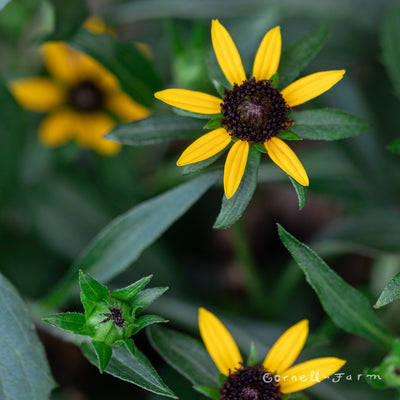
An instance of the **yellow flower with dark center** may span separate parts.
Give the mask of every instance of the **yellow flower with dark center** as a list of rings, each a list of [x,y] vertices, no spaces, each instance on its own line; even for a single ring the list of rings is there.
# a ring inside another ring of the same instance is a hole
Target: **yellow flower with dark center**
[[[272,347],[262,363],[251,366],[245,366],[239,350],[234,340],[226,328],[216,316],[203,308],[199,309],[199,327],[201,336],[209,354],[221,373],[227,377],[220,389],[220,400],[227,400],[239,399],[248,400],[279,400],[282,395],[297,392],[312,386],[338,371],[347,361],[332,357],[318,358],[292,366],[302,350],[308,335],[308,320],[303,320],[294,325],[283,334]]]
[[[51,77],[30,77],[11,82],[11,91],[19,103],[27,109],[48,114],[42,121],[39,127],[39,138],[45,145],[54,147],[63,145],[69,141],[74,140],[83,147],[90,148],[103,155],[113,155],[121,149],[121,144],[105,139],[103,136],[112,129],[118,120],[126,122],[142,119],[151,113],[148,109],[132,100],[126,93],[122,92],[117,78],[95,60],[85,54],[75,50],[61,42],[48,42],[41,47],[47,69]]]
[[[227,156],[224,171],[224,189],[227,199],[231,198],[238,188],[244,173],[249,151],[249,145],[258,143],[263,145],[272,161],[301,185],[308,186],[309,182],[305,169],[289,146],[278,137],[279,133],[290,127],[295,122],[291,120],[289,115],[291,108],[304,103],[327,91],[343,77],[345,70],[339,70],[318,72],[299,79],[280,91],[273,86],[271,79],[278,69],[281,52],[281,35],[279,27],[272,28],[264,37],[255,58],[251,80],[247,79],[239,53],[229,33],[217,20],[213,20],[211,29],[213,47],[220,67],[229,82],[233,86],[232,90],[225,89],[223,99],[200,92],[181,89],[168,89],[155,93],[155,97],[172,106],[196,113],[205,114],[222,114],[221,127],[203,135],[188,147],[177,161],[177,165],[181,166],[205,160],[225,149],[232,141],[234,142]]]

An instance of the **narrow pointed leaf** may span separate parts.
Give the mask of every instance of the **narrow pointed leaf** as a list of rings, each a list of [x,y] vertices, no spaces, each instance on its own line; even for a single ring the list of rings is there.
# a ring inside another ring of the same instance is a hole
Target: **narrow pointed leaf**
[[[220,399],[220,395],[219,388],[207,386],[203,386],[199,385],[192,388],[196,390],[196,391],[210,398],[215,400],[219,400]]]
[[[186,175],[193,174],[195,173],[203,170],[214,163],[214,162],[218,160],[218,158],[227,150],[225,149],[205,160],[190,164],[189,164],[179,167],[181,172],[182,172],[182,175]]]
[[[365,296],[360,292],[345,282],[315,253],[308,247],[299,241],[278,225],[278,231],[282,242],[289,251],[304,273],[308,282],[316,293],[323,307],[334,323],[346,331],[351,333],[360,335],[389,347],[394,339],[382,326],[371,306]]]
[[[329,36],[329,27],[323,26],[317,30],[306,35],[294,43],[283,52],[280,63],[279,70],[279,84],[281,88],[285,87],[296,79],[301,72],[321,49]]]
[[[202,132],[204,125],[204,121],[200,121],[196,119],[189,118],[185,118],[181,116],[172,114],[154,115],[141,120],[129,123],[119,124],[106,135],[108,139],[113,140],[126,145],[134,145],[138,146],[152,144],[177,139],[197,138]]]
[[[140,312],[141,312],[156,300],[164,293],[168,290],[168,287],[155,287],[157,288],[146,289],[140,292],[135,298],[134,302],[134,306],[140,308]]]
[[[372,210],[370,209],[365,213],[340,220],[328,227],[324,232],[319,235],[319,240],[328,241],[340,245],[345,244],[357,249],[361,249],[365,252],[373,254],[377,251],[388,253],[398,254],[400,250],[400,214],[398,210],[394,208],[387,207],[380,209]]]
[[[86,322],[85,315],[77,313],[61,313],[59,314],[51,315],[42,318],[43,320],[53,326],[71,331],[75,333],[79,334]]]
[[[218,171],[200,176],[137,206],[126,213],[118,217],[102,230],[89,245],[73,266],[59,286],[54,288],[48,297],[43,300],[44,305],[51,306],[63,304],[74,290],[76,282],[76,271],[82,266],[100,281],[106,282],[127,268],[139,257],[142,252],[157,239],[199,199],[214,183],[220,174]]]
[[[110,294],[107,288],[98,282],[94,279],[88,274],[81,270],[80,269],[79,276],[79,283],[81,291],[89,301],[95,302],[105,298]]]
[[[258,172],[261,153],[251,146],[250,149],[245,171],[238,189],[230,200],[223,196],[221,208],[220,212],[214,224],[215,229],[227,228],[236,222],[242,215],[250,201],[254,193],[257,184]]]
[[[309,110],[294,112],[291,113],[291,117],[295,122],[293,126],[289,129],[294,133],[304,139],[325,140],[336,140],[354,136],[368,129],[369,125],[368,122],[363,119],[348,113],[342,111],[331,109],[319,109],[315,110]]]
[[[376,303],[375,308],[379,308],[388,304],[394,301],[395,300],[400,299],[400,272],[399,272],[390,280],[379,297]]]
[[[154,324],[160,323],[164,323],[169,322],[169,321],[162,317],[157,315],[144,315],[137,318],[136,322],[139,326],[131,333],[134,335],[147,326]]]
[[[216,129],[221,127],[221,121],[224,117],[221,115],[217,117],[212,119],[209,121],[207,123],[204,127],[204,129]]]
[[[50,0],[54,13],[54,17],[55,23],[53,32],[35,40],[36,41],[51,41],[66,40],[75,34],[89,15],[89,10],[84,0],[70,0],[66,1],[62,0]]]
[[[259,361],[258,353],[255,345],[254,342],[251,342],[250,350],[248,356],[247,360],[247,364],[248,366],[252,366],[258,363]]]
[[[111,295],[111,297],[117,298],[124,301],[131,301],[149,282],[152,278],[153,274],[143,278],[127,287],[113,291]]]
[[[117,77],[123,90],[137,102],[151,108],[154,101],[154,94],[161,86],[160,79],[151,62],[144,54],[131,43],[122,43],[110,35],[102,34],[103,35],[89,33],[86,29],[82,29],[68,40],[68,44],[84,52],[98,61],[107,69]]]
[[[120,379],[136,385],[146,390],[162,396],[173,398],[177,398],[175,395],[165,384],[154,369],[150,362],[142,352],[137,348],[134,358],[132,355],[124,346],[113,348],[113,353],[110,361],[104,371]],[[81,347],[84,355],[92,364],[97,366],[97,358],[94,350],[90,343],[83,343]]]
[[[208,386],[219,386],[218,379],[219,372],[204,346],[197,340],[187,335],[174,330],[165,328],[158,326],[152,326],[147,330],[150,341],[153,347],[165,360],[169,364],[175,369],[189,380],[193,385]]]
[[[137,355],[136,354],[136,347],[133,339],[124,339],[119,342],[122,342],[126,348],[130,353],[133,356]]]
[[[55,387],[55,383],[52,378],[43,347],[35,332],[33,324],[28,315],[28,309],[13,286],[0,274],[0,392],[0,398],[6,400],[41,400],[49,398],[51,390]]]
[[[299,209],[302,210],[305,205],[306,201],[306,199],[307,187],[303,186],[293,179],[292,177],[288,175],[289,178],[295,190],[298,197],[299,205]]]
[[[92,345],[97,357],[98,365],[97,365],[101,373],[104,371],[110,360],[112,355],[112,347],[102,342],[94,341],[92,341]]]

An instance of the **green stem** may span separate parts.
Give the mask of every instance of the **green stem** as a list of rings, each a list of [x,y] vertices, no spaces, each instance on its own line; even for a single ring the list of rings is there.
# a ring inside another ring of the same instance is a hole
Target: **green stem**
[[[265,309],[263,302],[262,282],[257,268],[251,253],[250,247],[244,225],[242,220],[238,220],[233,226],[234,245],[237,258],[238,258],[239,264],[245,280],[245,286],[252,304],[259,312]]]

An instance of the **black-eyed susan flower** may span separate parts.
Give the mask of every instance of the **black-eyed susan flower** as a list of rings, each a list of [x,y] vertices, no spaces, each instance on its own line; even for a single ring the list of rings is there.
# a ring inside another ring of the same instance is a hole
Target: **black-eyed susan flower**
[[[344,365],[346,361],[332,357],[328,357],[315,359],[292,366],[302,350],[308,335],[308,320],[303,320],[294,325],[283,334],[272,347],[261,364],[246,366],[239,350],[232,336],[218,318],[203,308],[199,309],[199,327],[201,336],[208,352],[219,370],[226,378],[219,390],[221,400],[232,400],[237,399],[250,400],[274,400],[281,399],[283,395],[300,391],[312,386],[338,371]]]
[[[277,73],[281,54],[281,35],[279,27],[272,28],[264,37],[256,54],[251,79],[247,79],[239,53],[229,33],[217,20],[213,20],[211,30],[213,47],[220,67],[232,87],[231,89],[225,88],[223,99],[205,93],[181,89],[168,89],[156,93],[155,97],[172,106],[195,113],[216,115],[222,114],[221,127],[206,133],[189,146],[177,161],[177,165],[181,166],[205,160],[222,151],[233,142],[226,159],[224,171],[224,189],[227,199],[231,198],[239,186],[245,170],[250,145],[258,144],[264,147],[272,161],[301,185],[308,186],[309,182],[305,169],[295,154],[285,142],[278,136],[296,122],[290,119],[291,108],[304,103],[327,91],[343,77],[345,70],[324,71],[312,74],[297,80],[281,91],[277,89],[271,79]]]
[[[11,91],[22,106],[30,110],[47,114],[42,121],[39,127],[39,137],[42,143],[48,146],[54,147],[63,145],[69,141],[74,140],[83,147],[90,148],[103,155],[113,155],[120,150],[121,144],[106,139],[102,136],[112,129],[118,120],[129,122],[143,118],[151,114],[148,109],[134,101],[125,93],[121,89],[117,78],[95,60],[84,53],[75,50],[61,42],[48,42],[41,47],[46,67],[51,77],[33,77],[16,80],[11,83]]]

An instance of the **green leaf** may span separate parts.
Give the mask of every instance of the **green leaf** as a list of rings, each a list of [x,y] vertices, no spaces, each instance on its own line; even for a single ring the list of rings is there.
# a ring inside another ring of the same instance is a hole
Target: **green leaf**
[[[117,298],[121,300],[130,302],[150,281],[152,279],[153,275],[149,275],[149,276],[143,278],[130,285],[127,287],[113,291],[111,295],[111,297]]]
[[[28,315],[28,311],[26,306],[13,286],[0,274],[0,395],[1,399],[8,400],[24,400],[28,399],[37,400],[48,399],[51,391],[55,386],[46,359],[45,353],[43,347],[36,334],[33,324]]]
[[[208,121],[206,125],[205,124],[204,129],[214,129],[221,128],[221,121],[224,117],[221,115],[219,115],[219,116],[212,119]]]
[[[279,79],[279,73],[277,72],[269,79],[271,80],[271,84],[273,88],[277,88],[278,87]]]
[[[52,33],[46,35],[40,39],[41,42],[46,41],[55,41],[68,39],[76,33],[89,15],[89,10],[84,0],[50,0],[51,5],[53,6],[55,23],[54,29]]]
[[[295,121],[294,125],[289,129],[295,134],[305,139],[326,140],[337,140],[357,135],[369,128],[369,124],[363,119],[342,111],[331,109],[318,109],[316,110],[311,110],[292,112],[290,117]]]
[[[158,326],[152,326],[147,330],[150,341],[153,347],[165,360],[169,364],[181,374],[187,378],[193,385],[208,386],[219,386],[218,379],[219,372],[211,359],[204,346],[197,340],[185,334],[169,329]]]
[[[104,286],[91,277],[90,275],[81,270],[79,272],[79,283],[82,294],[90,301],[96,302],[97,301],[105,298],[109,296],[109,290]]]
[[[103,372],[107,366],[111,358],[112,354],[112,347],[102,342],[94,341],[92,341],[92,345],[97,357],[98,365],[97,365],[101,373],[103,373]]]
[[[388,304],[394,301],[395,300],[400,298],[400,272],[399,272],[390,280],[382,292],[377,301],[374,307],[379,308]]]
[[[140,350],[136,348],[136,355],[132,356],[130,352],[123,346],[113,348],[113,353],[110,361],[104,371],[120,379],[136,385],[146,390],[162,396],[173,398],[177,398],[174,394],[165,384],[159,376],[147,358]],[[88,343],[82,343],[81,347],[84,355],[93,365],[97,366],[97,358],[92,346]]]
[[[386,207],[385,209],[369,210],[363,214],[343,219],[338,221],[319,236],[320,241],[326,241],[341,245],[342,244],[350,245],[354,248],[362,249],[365,253],[376,254],[376,251],[397,254],[400,252],[400,212],[396,209]]]
[[[308,282],[316,293],[323,307],[334,323],[346,331],[352,333],[360,335],[387,346],[391,346],[393,338],[381,325],[377,317],[365,296],[360,292],[345,282],[333,271],[329,267],[321,258],[308,247],[299,241],[278,225],[278,230],[281,241],[289,251],[304,273]]]
[[[105,136],[109,139],[116,141],[126,145],[137,145],[135,146],[147,145],[177,139],[196,138],[201,134],[204,123],[195,119],[187,118],[172,114],[165,115],[153,115],[138,121],[118,125]]]
[[[133,339],[131,338],[129,339],[123,339],[116,342],[116,343],[120,343],[124,344],[124,345],[131,355],[134,356],[136,355],[136,347]]]
[[[224,194],[220,212],[214,224],[215,229],[227,228],[233,224],[239,219],[240,219],[243,213],[250,201],[254,193],[257,184],[258,170],[260,163],[260,159],[261,155],[259,151],[251,146],[245,171],[238,189],[233,196],[233,197],[228,200]]]
[[[157,315],[144,315],[137,318],[136,322],[139,326],[133,330],[132,335],[134,335],[147,326],[154,324],[160,323],[164,323],[169,322],[169,321],[162,317]]]
[[[295,134],[289,130],[284,130],[286,131],[283,131],[278,135],[280,139],[285,140],[300,140],[304,139]]]
[[[323,26],[317,30],[306,35],[302,38],[294,43],[283,52],[279,68],[279,84],[282,89],[292,82],[298,77],[300,73],[309,63],[320,50],[321,50],[329,35],[329,27]]]
[[[135,307],[140,308],[140,312],[141,312],[156,300],[164,293],[168,290],[168,287],[155,287],[157,288],[146,289],[142,291],[135,297],[134,304]]]
[[[208,386],[203,386],[199,385],[197,386],[193,386],[193,390],[194,389],[198,392],[210,398],[215,400],[219,400],[220,399],[220,395],[219,388],[212,387]]]
[[[202,170],[213,164],[224,152],[225,152],[226,148],[213,156],[210,157],[205,160],[190,164],[185,165],[179,168],[181,169],[182,175],[184,175],[193,174]]]
[[[56,314],[48,316],[42,318],[42,320],[48,323],[53,326],[63,329],[71,331],[79,335],[86,322],[85,315],[78,313],[74,313],[64,313]]]
[[[400,138],[399,138],[395,140],[388,145],[388,150],[396,154],[400,154]]]
[[[394,6],[389,8],[385,14],[383,21],[381,33],[382,60],[386,68],[398,98],[400,98],[400,50],[399,46],[400,36],[400,27],[399,23],[400,13],[400,6]]]
[[[173,112],[180,116],[187,117],[189,117],[197,119],[207,119],[207,120],[211,119],[215,117],[220,114],[204,114],[190,111],[174,107],[172,110],[173,110]],[[222,104],[222,100],[221,98],[221,102]]]
[[[307,187],[303,186],[293,179],[292,177],[288,175],[289,178],[295,190],[298,197],[299,205],[299,209],[302,210],[305,205],[306,201],[306,199]]]
[[[106,282],[129,267],[140,255],[143,251],[157,239],[199,199],[214,183],[219,176],[218,171],[200,176],[137,206],[126,213],[118,217],[102,230],[86,249],[67,274],[63,281],[43,300],[44,306],[53,306],[63,304],[74,289],[76,272],[82,266],[100,281]]]
[[[258,353],[254,342],[252,340],[246,366],[247,365],[250,366],[256,365],[257,364],[259,359],[258,357]]]
[[[82,28],[78,33],[68,40],[68,44],[86,53],[98,61],[118,78],[123,90],[139,103],[151,108],[154,101],[154,94],[161,86],[160,79],[153,66],[146,56],[131,43],[122,43],[118,41],[110,35],[104,34],[100,35],[90,33]]]

